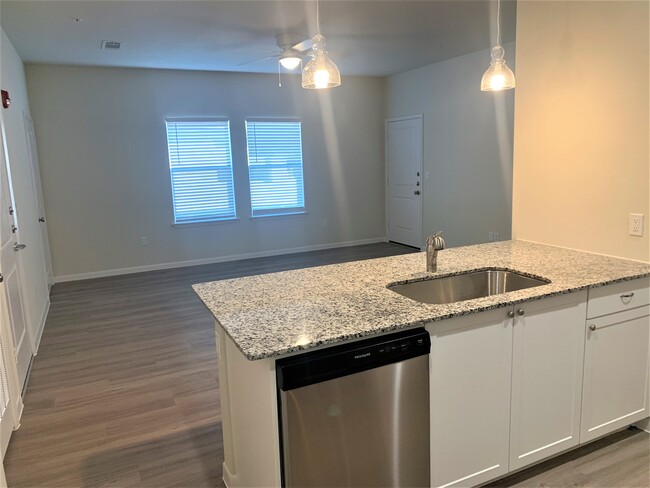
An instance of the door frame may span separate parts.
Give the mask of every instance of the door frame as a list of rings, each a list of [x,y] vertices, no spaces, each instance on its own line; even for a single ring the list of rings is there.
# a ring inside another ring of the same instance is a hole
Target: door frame
[[[420,244],[419,249],[422,250],[424,243],[424,237],[423,233],[424,225],[424,207],[423,203],[424,193],[424,173],[423,169],[424,159],[424,121],[423,113],[397,117],[392,117],[385,119],[384,136],[384,157],[385,163],[384,167],[385,173],[385,226],[386,240],[389,241],[389,181],[388,177],[389,173],[388,163],[389,165],[388,140],[388,128],[390,123],[409,120],[419,120],[422,132],[421,137],[422,144],[420,166],[421,187],[420,204]]]

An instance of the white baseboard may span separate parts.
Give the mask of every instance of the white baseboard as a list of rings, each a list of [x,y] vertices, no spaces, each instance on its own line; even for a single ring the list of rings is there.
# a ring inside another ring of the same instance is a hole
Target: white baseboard
[[[322,244],[266,251],[237,254],[207,258],[165,263],[107,270],[85,273],[55,276],[53,278],[54,283],[58,283],[91,279],[137,273],[209,264],[272,256],[346,247],[384,242],[386,242],[386,237],[377,237],[375,238]]]
[[[36,333],[34,340],[33,355],[37,355],[45,325],[47,317],[49,312],[50,306],[50,300],[48,296],[48,298],[42,314]]]

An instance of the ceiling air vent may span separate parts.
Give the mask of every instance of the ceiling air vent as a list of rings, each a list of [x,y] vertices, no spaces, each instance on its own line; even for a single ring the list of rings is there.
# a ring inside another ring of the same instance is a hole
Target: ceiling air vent
[[[108,50],[116,50],[120,49],[121,46],[121,42],[115,41],[103,40],[102,42],[101,49]]]

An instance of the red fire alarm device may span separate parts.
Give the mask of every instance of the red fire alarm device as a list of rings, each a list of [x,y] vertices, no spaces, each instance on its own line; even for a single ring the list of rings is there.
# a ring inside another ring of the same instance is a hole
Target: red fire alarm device
[[[1,90],[2,105],[5,109],[9,108],[11,100],[10,99],[8,91],[4,90]]]

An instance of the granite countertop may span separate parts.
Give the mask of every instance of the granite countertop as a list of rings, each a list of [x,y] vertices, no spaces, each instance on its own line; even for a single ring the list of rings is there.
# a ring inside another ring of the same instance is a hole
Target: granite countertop
[[[447,249],[438,253],[438,273],[425,273],[425,253],[417,253],[225,280],[193,285],[194,290],[247,359],[254,360],[277,356],[326,344],[332,344],[351,339],[421,325],[426,323],[574,291],[650,275],[650,264],[522,241],[504,241],[493,243]],[[414,301],[387,289],[389,283],[426,277],[451,275],[482,268],[506,268],[551,280],[549,284],[494,296],[446,304],[426,304]]]

